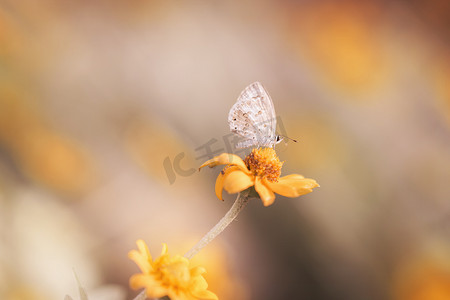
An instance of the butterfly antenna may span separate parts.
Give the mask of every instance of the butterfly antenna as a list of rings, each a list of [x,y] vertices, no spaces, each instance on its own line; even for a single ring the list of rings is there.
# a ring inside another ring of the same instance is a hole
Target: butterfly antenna
[[[290,138],[286,136],[280,135],[282,137],[292,141],[296,143],[298,142],[298,140]]]

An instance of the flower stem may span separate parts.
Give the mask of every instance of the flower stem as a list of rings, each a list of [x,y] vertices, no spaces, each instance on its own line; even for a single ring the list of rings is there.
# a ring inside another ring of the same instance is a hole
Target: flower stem
[[[234,203],[230,209],[225,215],[205,236],[193,247],[183,256],[190,259],[215,238],[235,219],[241,210],[245,207],[248,202],[250,198],[247,191],[238,194],[238,195]]]
[[[136,296],[133,300],[145,300],[146,298],[146,289],[143,290],[143,291]],[[155,299],[149,299],[152,300],[157,300]]]

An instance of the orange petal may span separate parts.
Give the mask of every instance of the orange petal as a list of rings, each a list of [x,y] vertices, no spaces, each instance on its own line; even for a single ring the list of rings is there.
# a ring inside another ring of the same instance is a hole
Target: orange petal
[[[168,252],[168,247],[166,243],[162,243],[162,247],[161,256],[166,255]]]
[[[205,166],[214,167],[218,165],[229,165],[227,164],[235,165],[240,167],[243,172],[249,173],[249,172],[243,160],[238,156],[233,154],[224,153],[220,155],[215,157],[214,158],[207,161],[199,167],[199,170]]]
[[[163,287],[162,287],[160,282],[159,282],[154,278],[148,275],[142,274],[136,274],[131,277],[129,282],[130,286],[132,289],[136,289],[145,288],[146,290],[147,297],[152,298],[159,298],[164,296],[167,295],[167,290]]]
[[[136,241],[137,246],[138,246],[139,251],[142,255],[146,256],[149,261],[152,261],[152,257],[146,244],[143,240],[140,239]]]
[[[193,277],[201,275],[205,273],[206,273],[206,269],[200,266],[197,266],[190,269],[190,276]]]
[[[208,285],[208,284],[204,277],[200,275],[194,277],[192,277],[190,282],[191,286],[190,288],[192,292],[202,291],[207,289]]]
[[[216,296],[213,292],[206,290],[201,290],[203,291],[195,292],[194,296],[198,298],[198,299],[213,300],[218,300],[217,294]]]
[[[281,179],[279,180],[295,179],[304,179],[304,176],[297,174],[291,174],[289,175],[284,176],[278,179]]]
[[[225,179],[231,172],[240,170],[240,167],[236,166],[231,166],[229,167],[225,167],[218,176],[216,180],[215,189],[216,196],[221,200],[223,200],[222,195],[223,188]]]
[[[231,194],[240,192],[254,185],[253,175],[249,175],[244,172],[240,170],[235,170],[231,172],[224,178],[223,185],[224,189],[229,193]]]
[[[294,174],[279,178],[278,182],[273,182],[265,181],[266,185],[273,191],[278,194],[288,197],[296,197],[312,192],[312,189],[319,186],[315,180],[302,177],[304,176]]]
[[[131,288],[134,289],[138,289],[143,288],[149,286],[155,285],[155,280],[154,282],[153,278],[146,274],[135,274],[130,278],[129,283]]]
[[[136,263],[143,273],[147,273],[154,269],[152,268],[151,264],[152,260],[151,261],[151,256],[146,245],[142,240],[138,240],[137,243],[139,250],[139,251],[135,250],[131,250],[128,254],[128,257]]]
[[[255,184],[255,189],[258,193],[264,205],[264,206],[268,206],[272,204],[273,203],[275,199],[275,195],[268,186],[267,186],[263,183],[259,177],[256,177]]]

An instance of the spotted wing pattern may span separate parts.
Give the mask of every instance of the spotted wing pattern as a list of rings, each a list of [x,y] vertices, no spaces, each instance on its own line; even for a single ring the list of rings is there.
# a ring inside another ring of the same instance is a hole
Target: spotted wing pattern
[[[270,97],[264,88],[259,82],[255,82],[246,87],[241,93],[238,99],[229,112],[228,121],[231,131],[244,139],[235,146],[238,148],[244,148],[252,146],[263,147],[273,147],[276,143],[276,117],[274,107]]]

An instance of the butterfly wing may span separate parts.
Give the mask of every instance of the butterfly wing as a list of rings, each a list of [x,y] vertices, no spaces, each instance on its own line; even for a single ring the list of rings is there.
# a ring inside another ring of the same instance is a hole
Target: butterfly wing
[[[228,121],[231,131],[241,136],[244,140],[237,144],[237,148],[243,148],[253,146],[259,146],[272,147],[276,142],[276,116],[272,100],[264,88],[259,82],[255,82],[246,87],[242,92],[238,99],[229,112]]]

